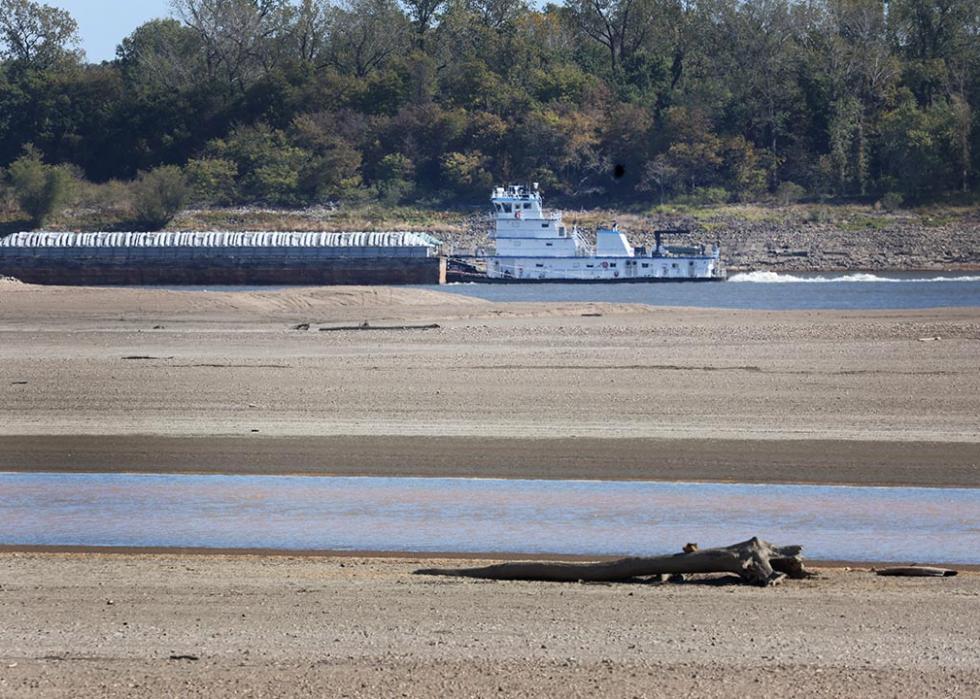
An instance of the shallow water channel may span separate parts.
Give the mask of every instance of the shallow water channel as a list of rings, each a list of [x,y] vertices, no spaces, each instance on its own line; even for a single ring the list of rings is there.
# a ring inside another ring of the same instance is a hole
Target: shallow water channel
[[[757,535],[778,543],[800,543],[811,558],[876,561],[980,563],[980,490],[960,489],[631,482],[183,475],[77,474],[0,474],[0,544],[295,549],[433,552],[502,552],[592,554],[656,554],[676,551],[689,540],[704,546],[728,544]]]

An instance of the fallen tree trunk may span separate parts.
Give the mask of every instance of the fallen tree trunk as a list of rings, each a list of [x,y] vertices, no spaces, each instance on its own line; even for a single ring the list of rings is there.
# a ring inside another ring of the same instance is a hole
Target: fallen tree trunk
[[[801,546],[778,547],[755,538],[748,541],[726,547],[691,551],[673,555],[621,559],[616,561],[580,564],[568,563],[517,562],[465,569],[421,569],[415,574],[465,577],[498,580],[525,580],[567,582],[614,582],[654,576],[705,573],[736,573],[746,582],[763,586],[776,584],[786,577],[805,578],[811,575],[804,567]]]

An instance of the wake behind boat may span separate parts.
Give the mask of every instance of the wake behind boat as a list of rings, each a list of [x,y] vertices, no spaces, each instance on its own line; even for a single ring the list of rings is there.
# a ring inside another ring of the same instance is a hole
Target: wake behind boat
[[[577,229],[568,227],[563,221],[562,212],[544,210],[538,184],[516,185],[495,188],[492,194],[495,254],[485,258],[486,275],[462,274],[466,281],[583,282],[721,281],[725,278],[717,245],[710,253],[690,254],[673,254],[663,243],[662,232],[657,233],[655,248],[649,252],[643,247],[633,247],[624,233],[614,226],[598,229],[595,247],[585,243]]]

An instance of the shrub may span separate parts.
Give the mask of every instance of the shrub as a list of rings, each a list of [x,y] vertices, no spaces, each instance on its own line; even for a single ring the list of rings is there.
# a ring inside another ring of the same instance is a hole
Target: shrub
[[[805,221],[814,224],[827,224],[834,223],[834,216],[831,210],[825,206],[816,206],[808,210],[805,216]]]
[[[806,194],[806,189],[803,187],[793,182],[786,181],[781,183],[777,189],[775,194],[777,202],[784,206],[802,201]]]
[[[227,205],[235,201],[236,193],[236,181],[238,174],[238,166],[230,160],[218,158],[190,159],[185,168],[185,176],[192,193],[193,201],[197,203],[216,205]]]
[[[8,176],[15,199],[24,213],[28,215],[34,228],[42,226],[46,220],[66,206],[70,197],[73,181],[71,175],[66,168],[46,164],[37,150],[28,145],[23,156],[9,166]]]
[[[884,194],[880,200],[880,204],[883,209],[890,212],[901,208],[904,202],[904,197],[901,193],[894,191],[889,191]]]
[[[453,152],[446,154],[441,158],[440,163],[444,181],[458,195],[470,195],[487,191],[492,187],[493,181],[492,175],[484,168],[485,157],[478,151],[468,153]]]
[[[413,163],[407,157],[400,153],[394,153],[384,156],[379,164],[377,187],[380,201],[388,205],[398,204],[412,189],[412,180],[415,172]]]
[[[725,189],[721,187],[700,187],[695,189],[692,193],[677,198],[676,203],[693,206],[712,206],[727,203],[730,199],[730,193]]]
[[[304,194],[301,190],[301,174],[311,159],[307,150],[292,145],[286,133],[263,124],[235,129],[226,139],[209,142],[208,157],[233,162],[237,170],[237,196],[244,200],[280,206],[292,206],[303,202]]]
[[[183,173],[177,166],[164,166],[151,171],[141,173],[133,185],[133,203],[137,222],[148,229],[157,230],[167,225],[184,206],[190,191]]]

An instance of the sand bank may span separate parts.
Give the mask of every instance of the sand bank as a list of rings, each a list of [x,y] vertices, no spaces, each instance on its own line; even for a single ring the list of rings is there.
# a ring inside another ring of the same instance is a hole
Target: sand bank
[[[558,478],[686,479],[918,485],[979,485],[980,474],[980,310],[775,312],[656,308],[601,304],[495,304],[437,292],[408,289],[297,289],[244,293],[46,288],[12,284],[0,290],[0,468],[272,473],[386,474]],[[437,324],[429,330],[318,332],[318,328],[364,323]]]
[[[821,578],[767,590],[697,583],[677,586],[496,583],[414,577],[410,571],[439,561],[404,559],[32,554],[0,554],[0,694],[6,697],[167,695],[225,697],[250,691],[266,696],[488,696],[660,696],[686,694],[709,697],[754,695],[795,696],[972,695],[980,691],[980,618],[975,614],[980,578],[976,573],[938,580],[879,578],[864,570],[825,570]]]

